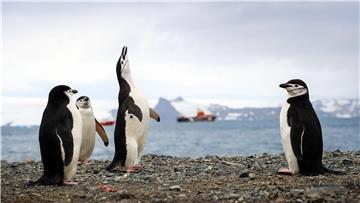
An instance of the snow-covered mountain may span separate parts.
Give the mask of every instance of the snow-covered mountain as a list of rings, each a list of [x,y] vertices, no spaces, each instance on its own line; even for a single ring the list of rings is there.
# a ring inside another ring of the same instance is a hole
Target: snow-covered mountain
[[[326,100],[319,100],[312,102],[313,105],[315,109],[323,113],[323,116],[331,117],[348,118],[356,117],[360,117],[360,100],[358,99],[342,99],[338,100],[332,99],[333,100],[328,99]]]
[[[187,101],[181,97],[172,100],[168,100],[164,98],[160,98],[159,101],[155,107],[155,109],[161,116],[161,121],[176,121],[176,118],[181,115],[186,116],[194,116],[199,109],[217,116],[217,120],[255,120],[274,119],[278,119],[280,111],[280,104],[276,107],[250,108],[232,108],[225,105],[215,104],[203,104]],[[360,117],[360,104],[359,99],[346,99],[338,100],[335,99],[331,100],[317,100],[312,102],[315,109],[319,117],[328,117],[349,118]]]

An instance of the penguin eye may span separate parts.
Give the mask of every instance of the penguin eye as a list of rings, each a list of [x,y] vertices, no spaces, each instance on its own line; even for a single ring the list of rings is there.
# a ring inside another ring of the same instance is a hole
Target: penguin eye
[[[295,85],[295,87],[298,87],[300,85]]]

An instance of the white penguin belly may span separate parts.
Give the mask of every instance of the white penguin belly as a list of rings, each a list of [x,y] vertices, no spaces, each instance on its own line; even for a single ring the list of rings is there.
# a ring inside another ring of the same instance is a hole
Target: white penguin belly
[[[287,113],[290,106],[290,104],[285,101],[282,107],[280,114],[280,127],[282,142],[282,144],[285,155],[289,168],[290,171],[294,174],[295,174],[299,173],[299,169],[297,160],[293,151],[291,143],[291,139],[290,135],[291,129],[287,121]]]
[[[64,167],[64,178],[65,180],[69,180],[73,178],[76,173],[80,150],[81,143],[82,139],[82,120],[81,115],[79,111],[76,106],[74,101],[70,101],[70,102],[67,106],[71,113],[73,118],[73,127],[72,131],[73,141],[73,155],[72,160],[69,165]]]
[[[142,155],[147,136],[148,125],[149,115],[149,106],[147,100],[133,87],[129,95],[134,99],[135,104],[141,109],[142,113],[142,120],[140,121],[136,118],[131,118],[127,111],[125,118],[126,126],[125,128],[127,155],[125,166],[127,168],[135,165],[139,163]]]
[[[95,137],[96,131],[95,118],[91,108],[85,109],[81,109],[80,107],[80,111],[82,119],[83,126],[82,129],[82,139],[80,151],[79,160],[82,161],[89,159],[94,149],[95,145]]]

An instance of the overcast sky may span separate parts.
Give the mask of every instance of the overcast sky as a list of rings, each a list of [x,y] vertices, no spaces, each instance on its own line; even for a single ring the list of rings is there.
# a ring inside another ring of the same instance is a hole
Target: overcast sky
[[[3,66],[2,71],[3,97],[47,97],[49,90],[57,84],[65,84],[79,90],[79,95],[87,95],[92,99],[117,100],[118,86],[115,71],[115,66],[123,46],[127,45],[134,83],[149,99],[155,100],[160,97],[173,98],[180,96],[187,98],[210,100],[258,100],[271,101],[284,99],[285,93],[278,85],[293,78],[302,78],[310,88],[311,99],[336,98],[358,98],[359,90],[359,3],[328,3],[324,2],[312,3],[258,3],[237,2],[239,3],[2,3]]]

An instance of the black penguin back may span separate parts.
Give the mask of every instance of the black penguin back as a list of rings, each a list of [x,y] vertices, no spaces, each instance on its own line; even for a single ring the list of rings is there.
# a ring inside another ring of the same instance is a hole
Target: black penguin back
[[[71,113],[67,107],[66,107],[69,102],[69,98],[65,95],[65,91],[71,89],[67,86],[61,85],[62,86],[57,86],[50,91],[49,96],[48,103],[43,113],[42,120],[40,125],[39,134],[39,139],[42,162],[44,167],[44,173],[38,181],[40,184],[49,185],[60,185],[63,183],[64,173],[64,167],[67,163],[66,157],[64,161],[62,157],[61,144],[62,144],[58,135],[62,133],[62,139],[68,139],[72,144],[72,137],[71,132],[73,125],[73,119]],[[73,146],[64,146],[68,148]],[[65,157],[70,155],[65,154]]]
[[[302,154],[301,158],[296,157],[298,160],[299,170],[301,174],[310,175],[315,175],[324,172],[324,168],[322,162],[323,145],[321,125],[319,120],[313,107],[309,99],[308,94],[300,96],[287,99],[290,105],[287,116],[288,118],[288,123],[291,127],[291,141],[293,146],[293,150],[300,149],[300,153]],[[295,128],[300,128],[301,130],[297,132],[294,132]]]

